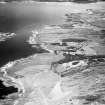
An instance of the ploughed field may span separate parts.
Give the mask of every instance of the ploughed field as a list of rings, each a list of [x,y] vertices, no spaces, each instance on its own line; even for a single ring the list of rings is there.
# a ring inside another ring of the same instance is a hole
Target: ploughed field
[[[10,86],[15,85],[15,87],[20,88],[16,94],[11,94],[3,99],[1,101],[1,105],[8,105],[6,104],[12,105],[14,101],[16,105],[104,105],[105,103],[105,44],[105,10],[103,4],[105,4],[104,2],[96,4],[91,4],[86,7],[82,5],[85,9],[78,11],[70,13],[65,14],[65,23],[58,25],[47,25],[40,31],[33,30],[32,35],[28,41],[33,47],[46,49],[49,52],[38,54],[32,55],[26,58],[17,60],[13,62],[8,63],[8,64],[1,68],[1,72],[0,76],[5,81],[5,85]],[[13,100],[14,95],[17,97]],[[5,73],[3,76],[3,70]]]

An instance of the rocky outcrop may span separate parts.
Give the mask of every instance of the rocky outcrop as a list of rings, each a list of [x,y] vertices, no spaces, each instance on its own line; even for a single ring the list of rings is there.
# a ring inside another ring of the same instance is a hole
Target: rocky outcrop
[[[17,34],[13,33],[6,33],[0,32],[0,42],[7,40],[9,38],[11,38],[15,36]]]
[[[104,101],[102,97],[104,97],[103,93],[104,91],[104,85],[103,87],[104,81],[104,77],[103,77],[105,70],[104,71],[105,61],[105,57],[104,52],[102,55],[101,49],[99,52],[98,48],[104,45],[101,44],[102,40],[103,41],[101,37],[103,34],[102,30],[104,30],[104,22],[103,23],[102,25],[97,23],[99,21],[104,21],[104,13],[104,9],[102,10],[98,10],[88,9],[83,13],[76,13],[66,14],[67,18],[65,24],[61,25],[57,25],[45,26],[45,27],[42,31],[37,33],[37,39],[36,43],[38,43],[41,47],[46,49],[48,50],[50,54],[54,54],[55,56],[62,55],[63,57],[62,59],[55,61],[51,62],[51,71],[60,76],[61,78],[61,82],[56,85],[51,92],[51,96],[53,100],[56,100],[55,96],[56,97],[58,98],[59,102],[57,101],[53,101],[53,102],[50,100],[52,104],[57,104],[61,102],[62,104],[67,103],[76,105],[80,104],[83,105],[88,104],[86,105],[95,104],[104,104]],[[68,93],[67,97],[59,99],[61,97],[58,97],[57,92],[60,95]],[[64,98],[68,98],[69,96],[69,100],[73,100],[72,101],[66,102],[68,101]],[[67,101],[63,101],[63,99],[65,100]],[[100,73],[104,72],[103,73],[103,74]]]

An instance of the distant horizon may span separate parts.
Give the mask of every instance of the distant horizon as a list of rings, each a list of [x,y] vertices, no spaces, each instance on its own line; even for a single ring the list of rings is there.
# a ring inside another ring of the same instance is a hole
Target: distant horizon
[[[68,2],[81,3],[91,3],[100,2],[104,2],[104,0],[2,0],[0,1],[1,3],[12,2]]]

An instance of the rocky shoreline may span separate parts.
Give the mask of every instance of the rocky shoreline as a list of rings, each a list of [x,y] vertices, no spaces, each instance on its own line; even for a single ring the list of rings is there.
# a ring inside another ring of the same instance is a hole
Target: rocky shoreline
[[[32,30],[32,35],[27,42],[31,44],[33,48],[41,49],[40,48],[47,50],[45,51],[48,51],[40,54],[36,54],[23,59],[16,60],[13,66],[9,68],[8,67],[4,69],[6,71],[7,75],[5,75],[9,80],[11,76],[14,80],[24,91],[21,97],[17,98],[17,103],[14,105],[71,105],[104,105],[105,103],[105,98],[104,100],[105,94],[104,95],[105,89],[105,55],[104,50],[105,52],[105,47],[103,43],[104,43],[105,33],[105,10],[104,8],[102,9],[88,9],[87,8],[85,12],[75,13],[69,13],[65,15],[66,17],[65,23],[61,25],[47,25],[40,31]],[[98,48],[102,47],[103,52]],[[0,69],[3,70],[3,68]]]

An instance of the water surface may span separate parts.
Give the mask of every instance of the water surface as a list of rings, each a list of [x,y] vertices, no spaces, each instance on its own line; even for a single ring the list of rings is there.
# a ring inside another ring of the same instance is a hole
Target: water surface
[[[52,3],[21,3],[17,2],[19,3],[14,3],[0,4],[0,32],[13,32],[17,35],[12,38],[0,43],[0,66],[1,66],[10,61],[18,59],[25,57],[26,57],[35,53],[42,52],[43,52],[43,50],[39,51],[37,51],[37,49],[31,47],[26,41],[32,33],[31,34],[31,30],[36,30],[34,29],[41,30],[44,26],[45,25],[58,24],[62,24],[64,21],[64,15],[66,11],[65,10],[62,6],[55,4],[57,3],[50,4]]]

